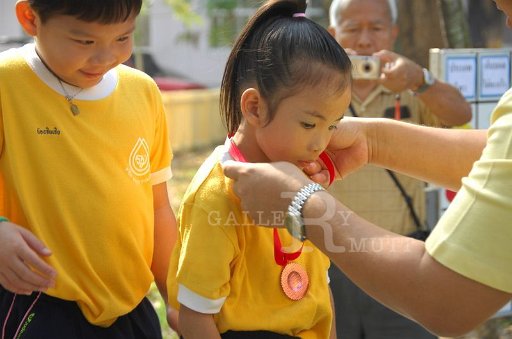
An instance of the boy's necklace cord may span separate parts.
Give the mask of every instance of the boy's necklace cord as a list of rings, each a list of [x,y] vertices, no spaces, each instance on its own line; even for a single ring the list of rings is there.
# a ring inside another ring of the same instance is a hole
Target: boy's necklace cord
[[[77,92],[71,95],[67,92],[64,85],[62,80],[52,71],[44,61],[36,50],[36,53],[44,66],[58,81],[61,88],[64,93],[64,97],[68,102],[70,106],[70,110],[74,116],[76,116],[81,113],[78,107],[73,101],[76,96],[80,93],[82,92],[83,88],[77,86],[71,85],[78,88]]]

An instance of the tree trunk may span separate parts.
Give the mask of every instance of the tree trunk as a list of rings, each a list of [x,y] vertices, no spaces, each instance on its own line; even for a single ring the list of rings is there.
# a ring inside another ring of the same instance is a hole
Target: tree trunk
[[[397,0],[398,14],[398,26],[400,31],[396,48],[399,53],[413,60],[423,66],[428,67],[429,53],[429,48],[448,48],[448,43],[444,29],[444,23],[440,14],[440,8],[437,0]]]
[[[467,18],[462,1],[462,0],[455,1],[451,0],[440,0],[440,7],[444,24],[444,28],[449,48],[467,48],[471,46],[470,32]]]
[[[489,47],[502,47],[502,40],[505,24],[505,17],[496,7],[496,6],[492,1],[472,0],[469,3],[469,8],[468,10],[469,14],[470,32],[474,47],[484,48]]]

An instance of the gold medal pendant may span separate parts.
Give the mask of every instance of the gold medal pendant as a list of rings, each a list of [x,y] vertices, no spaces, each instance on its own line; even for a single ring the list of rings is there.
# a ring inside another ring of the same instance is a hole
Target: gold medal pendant
[[[300,265],[292,262],[293,263],[287,263],[281,273],[281,286],[285,294],[289,299],[297,301],[303,298],[307,291],[309,284],[309,278],[307,273],[305,269]]]

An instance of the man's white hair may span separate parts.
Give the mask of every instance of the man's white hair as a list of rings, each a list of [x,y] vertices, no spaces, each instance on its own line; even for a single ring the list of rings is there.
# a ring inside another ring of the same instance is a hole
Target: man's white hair
[[[329,12],[330,24],[332,27],[336,27],[338,25],[339,13],[351,0],[333,0],[331,4]],[[396,25],[398,14],[396,0],[387,0],[388,5],[391,17],[392,23]]]

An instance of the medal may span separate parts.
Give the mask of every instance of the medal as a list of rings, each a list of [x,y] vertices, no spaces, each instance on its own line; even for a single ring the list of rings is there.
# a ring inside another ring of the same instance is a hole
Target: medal
[[[276,263],[284,267],[281,273],[280,281],[282,290],[289,299],[296,301],[302,299],[306,293],[309,285],[309,278],[307,272],[300,264],[290,261],[298,258],[301,255],[303,244],[297,252],[284,252],[281,243],[277,229],[274,229],[274,255]]]
[[[284,268],[281,273],[281,286],[285,295],[289,298],[293,300],[298,300],[302,299],[307,291],[309,284],[309,278],[306,271],[302,266],[297,263],[292,263],[287,264]]]

